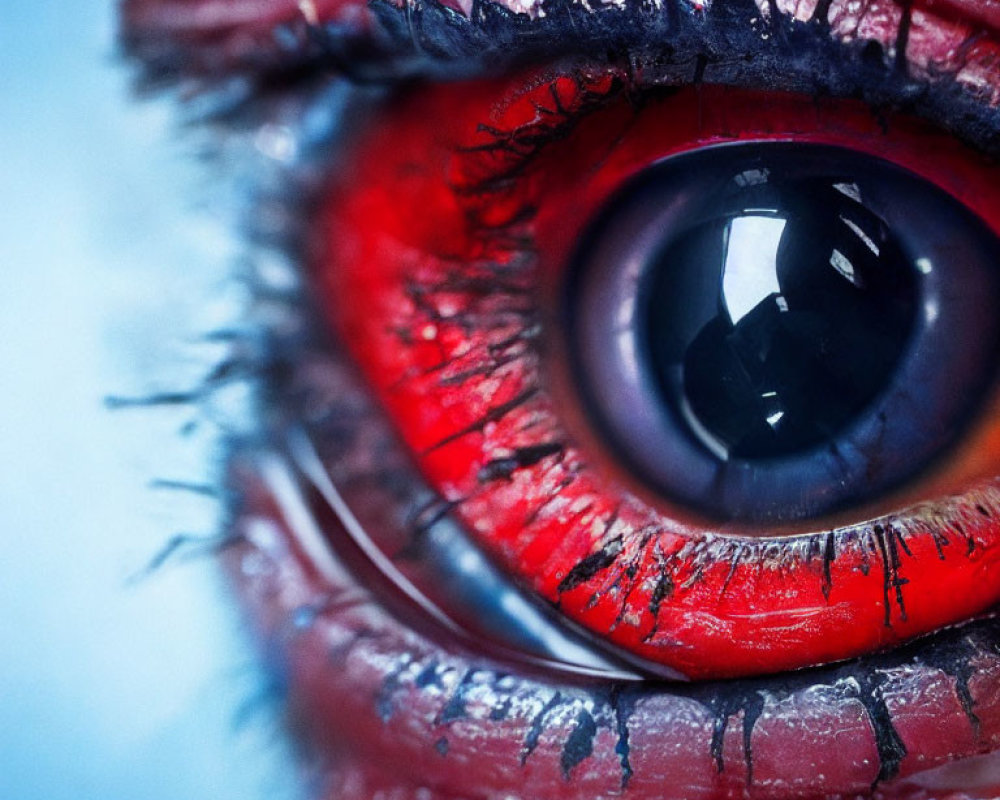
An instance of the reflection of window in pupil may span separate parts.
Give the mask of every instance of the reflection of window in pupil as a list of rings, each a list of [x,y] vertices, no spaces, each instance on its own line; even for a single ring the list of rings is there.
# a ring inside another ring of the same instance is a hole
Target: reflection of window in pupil
[[[830,441],[869,405],[887,385],[909,339],[915,318],[917,283],[915,271],[886,225],[859,201],[859,188],[848,182],[804,178],[779,188],[773,182],[740,190],[726,213],[689,229],[663,247],[652,266],[646,325],[650,353],[663,399],[686,424],[694,437],[723,457],[762,458],[791,454]]]

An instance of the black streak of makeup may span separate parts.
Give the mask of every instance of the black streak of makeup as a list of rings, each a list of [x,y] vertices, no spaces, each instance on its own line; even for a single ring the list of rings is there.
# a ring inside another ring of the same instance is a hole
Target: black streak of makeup
[[[574,588],[586,582],[613,564],[623,549],[623,541],[620,535],[603,544],[599,550],[585,557],[571,569],[558,585],[557,592],[561,594]]]
[[[880,783],[895,777],[908,750],[893,723],[884,698],[883,687],[887,679],[886,673],[873,669],[871,672],[859,671],[855,679],[858,690],[857,699],[862,703],[873,729],[879,760],[879,772],[873,784],[873,789]]]
[[[619,611],[614,622],[614,628],[625,618],[631,608],[630,604],[633,593],[638,590],[644,588],[643,583],[636,580],[641,565],[647,556],[647,548],[650,540],[655,534],[650,531],[646,531],[642,535],[627,565],[614,582],[615,587],[620,588],[626,579],[628,583],[628,587],[621,598]],[[589,602],[587,607],[592,607],[598,602],[600,593],[596,593]]]
[[[462,677],[441,712],[438,721],[443,725],[467,717],[466,703],[468,698],[468,692],[474,685],[477,672],[475,669],[469,669]]]
[[[909,583],[908,579],[900,577],[901,558],[899,552],[899,539],[896,531],[890,523],[887,527],[880,524],[874,525],[873,532],[883,567],[883,589],[885,612],[884,623],[886,627],[891,627],[891,614],[890,591],[892,592],[902,621],[908,620],[902,588]],[[904,545],[905,552],[909,555],[909,550]]]
[[[446,672],[441,666],[438,661],[431,659],[426,665],[417,675],[414,680],[415,686],[420,689],[434,688],[439,689],[444,688],[443,676]]]
[[[825,535],[824,539],[822,568],[823,572],[822,586],[822,590],[825,600],[829,603],[832,586],[832,566],[836,559],[836,539],[835,532],[831,531]]]
[[[723,598],[727,591],[738,566],[743,556],[743,544],[737,543],[733,549],[730,559],[730,564],[719,593],[720,599]]]
[[[964,636],[949,647],[933,651],[923,659],[924,663],[937,668],[954,679],[956,695],[977,739],[981,733],[981,722],[974,709],[975,703],[970,690],[969,681],[975,673],[973,665],[974,658],[979,651],[979,647],[972,637]]]
[[[628,602],[632,592],[636,587],[635,578],[646,545],[650,537],[650,533],[642,533],[639,543],[633,549],[632,555],[624,566],[618,565],[617,573],[611,587],[603,586],[592,593],[586,604],[586,609],[593,609],[608,592],[613,590],[621,600],[618,614],[611,627],[612,631],[625,615]],[[598,552],[603,552],[607,547],[618,548],[620,556],[624,548],[625,541],[621,534],[612,535],[612,531],[618,521],[621,509],[621,501],[603,521],[603,530],[598,540]],[[620,590],[625,580],[629,580],[629,587],[622,597]],[[617,540],[622,540],[620,548]]]
[[[496,374],[498,370],[505,366],[512,364],[525,358],[525,352],[504,353],[500,354],[490,349],[489,361],[477,364],[462,372],[447,375],[438,380],[441,386],[460,385],[477,376],[487,376]],[[450,360],[440,365],[436,365],[429,372],[439,371],[455,366],[455,360]],[[405,375],[398,383],[402,384],[408,379]]]
[[[902,7],[901,17],[895,41],[895,69],[901,74],[905,75],[907,72],[907,54],[909,35],[912,22],[912,11],[910,0],[900,0]]]
[[[505,720],[509,714],[511,709],[513,700],[509,697],[506,697],[501,703],[491,708],[489,714],[489,719],[492,721],[497,722]]]
[[[492,407],[481,417],[473,423],[450,434],[424,450],[422,455],[427,455],[448,444],[472,433],[482,431],[489,423],[498,421],[509,413],[532,399],[540,390],[536,387],[530,387],[507,402]]]
[[[931,532],[933,542],[939,560],[942,561],[946,560],[946,556],[944,550],[945,547],[950,545],[950,541],[946,535],[941,531],[935,528]]]
[[[972,535],[967,535],[961,523],[955,523],[955,528],[966,540],[966,555],[971,556],[975,550],[976,544],[975,540]]]
[[[375,711],[383,722],[388,722],[395,712],[393,696],[402,686],[402,675],[409,670],[411,660],[409,655],[405,655],[400,658],[396,667],[386,675],[382,682],[380,689],[375,698]]]
[[[757,722],[763,711],[765,698],[759,691],[748,697],[743,709],[742,737],[744,757],[747,768],[747,786],[753,783],[753,766],[752,735]]]
[[[657,632],[659,623],[659,615],[662,603],[674,594],[675,586],[672,570],[672,555],[664,555],[658,540],[654,545],[653,552],[659,572],[655,585],[651,594],[648,609],[654,621],[654,625],[643,641],[649,641]]]
[[[571,474],[564,477],[560,480],[548,499],[539,504],[526,515],[523,521],[523,527],[527,528],[535,524],[542,514],[555,504],[562,494],[565,489],[573,483],[575,479],[575,475]]]
[[[811,17],[810,21],[818,23],[824,26],[829,26],[829,14],[832,4],[832,0],[818,0]]]
[[[630,760],[630,737],[628,725],[629,720],[635,709],[636,698],[634,694],[626,688],[616,685],[612,687],[609,699],[609,703],[613,711],[617,739],[614,750],[619,759],[621,767],[621,786],[623,790],[627,788],[633,774],[633,770]]]
[[[672,575],[665,566],[657,580],[650,598],[649,611],[654,618],[658,617],[662,603],[671,596],[674,590],[674,585]]]
[[[742,739],[744,760],[747,768],[747,785],[751,784],[753,779],[752,733],[763,711],[765,700],[765,696],[762,691],[752,687],[745,691],[737,691],[722,693],[708,703],[713,716],[713,729],[710,749],[718,771],[721,775],[724,769],[724,739],[731,717],[742,711]]]
[[[597,725],[591,713],[585,708],[579,711],[574,728],[568,737],[563,746],[560,758],[560,763],[564,779],[568,781],[571,773],[574,768],[593,753],[594,740],[597,732]]]
[[[524,740],[520,761],[522,766],[524,766],[538,744],[545,727],[545,720],[549,713],[562,702],[562,695],[557,690],[534,717],[529,731]]]

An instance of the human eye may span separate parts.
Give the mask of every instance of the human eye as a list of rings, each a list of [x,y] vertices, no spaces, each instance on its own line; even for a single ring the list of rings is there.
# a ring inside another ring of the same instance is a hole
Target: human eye
[[[304,290],[265,329],[262,435],[233,449],[228,479],[238,497],[227,556],[243,601],[279,653],[303,739],[324,752],[333,796],[524,797],[748,797],[895,796],[947,788],[992,791],[975,777],[927,771],[996,748],[995,499],[994,417],[996,268],[995,119],[989,25],[959,5],[937,15],[903,7],[680,5],[654,9],[569,6],[276,6],[267,19],[196,5],[183,10],[138,2],[125,8],[133,48],[156,69],[215,83],[225,77],[264,118],[258,150],[290,107],[304,158],[287,170],[294,197],[267,207],[272,235],[295,257]],[[693,387],[739,376],[703,319],[690,331],[678,322],[690,307],[716,309],[722,294],[732,332],[767,301],[797,327],[767,341],[852,355],[871,346],[874,366],[845,372],[834,392],[794,400],[830,377],[808,357],[766,362],[768,381],[721,410]],[[738,315],[724,276],[698,293],[700,259],[736,240],[749,222],[778,233],[764,251],[774,284]],[[646,361],[666,364],[666,376],[628,384],[636,364],[601,349],[624,330]],[[815,285],[777,262],[810,262],[816,250],[823,264]],[[736,425],[751,396],[778,404]],[[696,209],[656,214],[706,190],[715,187]],[[182,33],[163,42],[149,36],[169,20]],[[671,313],[653,315],[650,296]]]

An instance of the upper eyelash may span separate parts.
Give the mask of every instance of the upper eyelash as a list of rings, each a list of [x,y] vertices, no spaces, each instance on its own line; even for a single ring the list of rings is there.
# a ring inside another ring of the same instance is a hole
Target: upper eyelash
[[[138,66],[138,84],[145,89],[181,84],[189,97],[199,97],[203,120],[243,126],[248,119],[265,119],[276,99],[297,88],[340,75],[358,86],[391,86],[418,76],[451,79],[504,72],[520,63],[548,61],[581,52],[621,71],[629,91],[702,82],[771,87],[809,93],[862,96],[871,106],[900,108],[937,121],[984,153],[1000,156],[1000,105],[955,72],[973,53],[985,40],[969,41],[945,71],[928,64],[911,70],[906,63],[908,21],[915,12],[904,4],[894,47],[854,36],[840,42],[831,28],[831,11],[841,5],[831,0],[818,3],[809,19],[798,19],[777,2],[742,0],[704,4],[671,0],[647,9],[641,0],[595,7],[569,0],[549,0],[530,21],[497,0],[474,0],[467,15],[437,0],[409,1],[373,0],[363,13],[371,15],[367,28],[326,21],[299,10],[275,28],[186,30],[182,25],[164,28],[164,19],[146,15],[157,4],[149,0],[125,0],[121,42]],[[935,24],[923,10],[922,26]]]

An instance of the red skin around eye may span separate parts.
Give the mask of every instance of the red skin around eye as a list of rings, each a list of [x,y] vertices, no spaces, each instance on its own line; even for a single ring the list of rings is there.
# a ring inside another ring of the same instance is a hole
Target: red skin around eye
[[[275,456],[239,463],[238,484],[245,500],[225,557],[245,604],[267,641],[266,650],[277,672],[288,677],[292,720],[324,754],[326,788],[314,784],[313,795],[336,800],[497,800],[501,798],[571,800],[825,800],[968,800],[998,797],[985,784],[955,778],[938,786],[979,788],[970,794],[921,790],[921,772],[961,757],[995,750],[1000,742],[1000,657],[995,648],[996,622],[985,632],[963,631],[962,637],[973,644],[966,656],[970,677],[967,689],[978,723],[973,727],[961,705],[956,683],[926,649],[923,657],[814,672],[804,677],[693,687],[668,683],[610,687],[605,683],[563,683],[493,663],[447,639],[442,643],[407,626],[378,604],[378,581],[361,581],[339,562],[320,570],[309,551],[311,521],[290,474]],[[865,707],[865,686],[875,681],[885,702],[886,719],[906,749],[894,781],[873,787],[883,768],[875,726]],[[760,714],[747,732],[745,709],[725,701],[739,688],[761,701]],[[325,532],[336,540],[336,525]]]
[[[681,519],[652,497],[639,497],[580,421],[560,363],[558,337],[550,335],[539,348],[532,326],[552,332],[550,293],[589,218],[626,178],[666,155],[711,143],[768,139],[821,142],[855,148],[900,163],[950,191],[1000,231],[1000,175],[949,137],[917,121],[877,119],[861,104],[705,88],[634,106],[621,98],[597,101],[611,91],[614,75],[536,76],[516,81],[431,88],[410,94],[360,137],[346,173],[330,188],[323,213],[318,280],[334,324],[415,454],[421,468],[474,535],[516,575],[574,620],[633,654],[698,678],[736,676],[798,668],[871,652],[980,613],[1000,600],[1000,497],[994,489],[996,426],[986,422],[945,473],[863,516],[804,531],[713,530]],[[540,127],[559,141],[525,157],[524,134]],[[561,112],[578,108],[592,111],[565,125]]]

